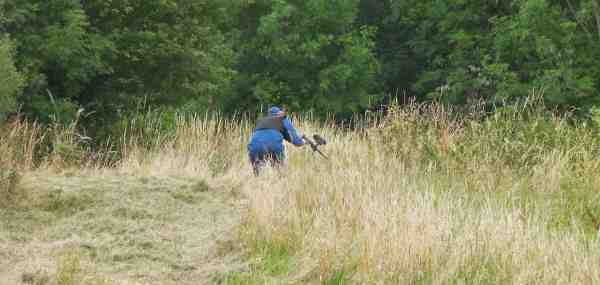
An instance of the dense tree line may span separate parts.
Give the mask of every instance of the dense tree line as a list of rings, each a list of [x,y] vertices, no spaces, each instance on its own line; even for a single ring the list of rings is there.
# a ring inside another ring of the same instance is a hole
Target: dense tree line
[[[118,118],[140,108],[173,108],[196,111],[213,110],[254,110],[262,104],[282,104],[293,110],[313,110],[319,114],[332,113],[344,116],[397,96],[408,96],[423,100],[437,100],[454,104],[465,104],[472,100],[484,100],[490,103],[506,102],[525,96],[534,88],[543,89],[546,101],[551,105],[584,109],[597,104],[600,87],[600,0],[521,0],[499,1],[447,0],[88,0],[0,0],[0,117],[16,110],[43,122],[70,120],[81,107],[91,114],[87,124],[91,128],[110,126]]]

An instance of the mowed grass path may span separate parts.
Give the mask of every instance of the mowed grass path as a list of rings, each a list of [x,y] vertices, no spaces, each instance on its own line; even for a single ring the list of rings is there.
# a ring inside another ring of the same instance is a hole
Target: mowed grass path
[[[59,176],[46,173],[35,173],[24,175],[21,185],[28,193],[28,198],[22,204],[10,209],[0,209],[0,284],[123,284],[214,284],[220,282],[219,278],[243,267],[236,242],[234,232],[240,221],[240,199],[233,199],[239,193],[235,187],[209,185],[202,179],[168,176],[161,177],[151,176],[144,177],[107,172],[102,174]]]

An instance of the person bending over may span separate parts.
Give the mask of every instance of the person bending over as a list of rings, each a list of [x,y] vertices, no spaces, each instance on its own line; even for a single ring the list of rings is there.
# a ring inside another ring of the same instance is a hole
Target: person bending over
[[[298,135],[290,120],[280,108],[274,106],[269,109],[268,115],[258,120],[247,148],[250,161],[255,175],[259,175],[262,167],[268,162],[270,162],[277,167],[281,166],[285,158],[285,148],[283,142],[285,140],[298,147],[303,146],[305,142]]]

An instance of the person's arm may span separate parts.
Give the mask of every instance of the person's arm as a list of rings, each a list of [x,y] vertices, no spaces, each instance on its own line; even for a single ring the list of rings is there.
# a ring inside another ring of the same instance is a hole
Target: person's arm
[[[289,118],[284,118],[283,121],[284,131],[290,136],[283,136],[290,142],[296,146],[303,146],[304,144],[304,140],[298,135]]]

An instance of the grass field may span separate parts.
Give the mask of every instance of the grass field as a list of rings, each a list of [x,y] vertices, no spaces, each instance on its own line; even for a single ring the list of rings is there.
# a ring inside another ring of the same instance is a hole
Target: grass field
[[[527,102],[486,115],[476,110],[456,112],[437,105],[411,105],[393,109],[384,119],[368,121],[366,128],[349,131],[303,119],[293,120],[303,133],[324,135],[330,142],[323,150],[333,159],[325,161],[304,148],[288,148],[288,162],[283,172],[269,169],[259,178],[252,177],[244,152],[250,129],[247,121],[202,117],[178,118],[167,131],[147,119],[142,128],[133,128],[117,147],[118,157],[111,157],[111,149],[92,152],[76,139],[73,128],[56,129],[52,135],[27,125],[12,126],[11,135],[0,139],[3,169],[0,239],[0,278],[7,284],[586,284],[600,283],[599,200],[599,143],[596,125],[543,111],[537,103]],[[35,145],[53,144],[54,148],[40,159]]]

